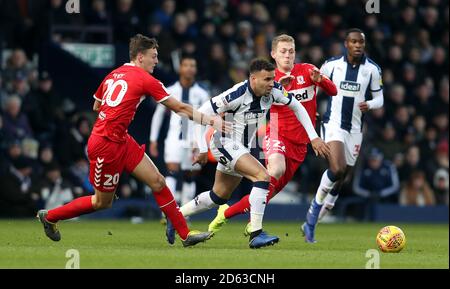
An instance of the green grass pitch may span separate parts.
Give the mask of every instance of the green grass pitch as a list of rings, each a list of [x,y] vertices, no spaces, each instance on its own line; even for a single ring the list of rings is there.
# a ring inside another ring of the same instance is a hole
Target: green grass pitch
[[[141,224],[132,224],[128,221],[96,221],[86,220],[61,222],[60,227],[63,239],[57,243],[50,241],[44,234],[41,224],[34,220],[1,220],[0,225],[0,268],[65,268],[67,260],[66,253],[68,249],[77,249],[80,255],[80,268],[246,268],[364,268],[369,259],[366,255],[367,249],[376,249],[375,237],[379,229],[387,224],[367,224],[357,223],[335,224],[320,224],[317,233],[318,244],[306,244],[299,231],[299,222],[265,222],[265,230],[280,237],[280,242],[274,246],[253,250],[248,248],[248,238],[243,236],[244,222],[231,221],[212,239],[195,247],[183,248],[179,240],[172,247],[165,242],[164,226],[155,221],[148,221]],[[413,224],[392,224],[401,227],[406,235],[407,243],[405,249],[399,253],[380,253],[380,268],[449,268],[449,225]],[[191,227],[195,229],[207,229],[207,222],[194,221]]]

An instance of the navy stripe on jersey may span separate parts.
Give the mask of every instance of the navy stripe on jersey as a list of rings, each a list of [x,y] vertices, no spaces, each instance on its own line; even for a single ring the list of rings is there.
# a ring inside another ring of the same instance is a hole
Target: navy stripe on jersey
[[[188,123],[187,119],[182,119],[181,123],[182,125],[181,130],[179,135],[179,139],[186,139],[188,131]],[[190,88],[182,88],[182,102],[185,103],[190,103],[189,98],[189,96]]]
[[[235,90],[225,97],[226,101],[229,103],[238,98],[242,96],[245,92],[247,88],[248,81],[246,82]],[[249,85],[248,87],[250,87]]]
[[[242,137],[243,139],[241,141],[247,149],[249,146],[249,124],[246,124],[244,130]]]
[[[321,136],[324,142],[326,142],[326,129],[324,124],[322,122],[321,124],[322,134]]]
[[[340,56],[335,56],[330,58],[325,61],[325,63],[327,63],[341,59],[343,57],[342,55]]]
[[[350,131],[352,126],[351,120],[352,120],[353,109],[354,103],[354,97],[349,97],[343,96],[342,102],[341,117],[341,128],[347,131]]]
[[[274,82],[274,88],[278,89],[282,91],[283,91],[283,87],[282,87],[281,83],[277,82]]]
[[[260,112],[262,111],[261,104],[261,99],[262,98],[253,96],[253,100],[250,104],[250,107],[249,112]]]
[[[366,102],[371,99],[371,96],[369,92],[370,92],[370,88],[369,90],[372,80],[372,74],[369,79],[369,84],[366,89],[364,97]],[[361,132],[363,131],[363,127],[364,123],[365,113],[361,113]]]
[[[217,114],[219,113],[217,111],[218,107],[212,100],[211,98],[210,101],[213,111]]]
[[[327,124],[330,118],[331,111],[332,99],[331,97],[328,97],[327,105],[327,109],[323,117],[323,122]],[[330,75],[330,80],[333,81],[333,76],[335,67],[334,66]],[[340,58],[339,56],[338,60]],[[335,58],[334,60],[336,60]]]
[[[289,98],[289,102],[285,105],[290,105],[291,101],[292,103],[293,94],[291,93],[289,93],[287,97]]]
[[[353,65],[349,63],[347,63],[347,66],[345,79],[346,81],[350,81],[357,82],[357,78],[359,70],[360,65],[355,65],[355,67],[353,67]]]
[[[369,92],[370,90],[371,92],[370,87],[372,80],[372,74],[369,79],[369,84],[366,89],[365,96],[365,101],[367,101],[371,99]]]
[[[221,154],[225,156],[230,162],[234,159],[232,157],[228,152],[228,151],[224,149],[220,140],[221,138],[220,134],[217,132],[216,131],[213,135],[214,143],[217,148]]]
[[[350,131],[352,127],[352,121],[354,101],[354,97],[351,97],[343,96],[341,114],[341,128],[347,131]],[[347,62],[347,66],[345,80],[348,81],[357,82],[358,74],[360,65],[357,65],[353,67],[353,65]]]

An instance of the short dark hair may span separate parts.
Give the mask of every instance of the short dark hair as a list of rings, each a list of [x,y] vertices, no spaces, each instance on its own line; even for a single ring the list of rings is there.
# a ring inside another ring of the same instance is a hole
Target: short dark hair
[[[129,46],[130,60],[134,60],[140,52],[141,53],[142,53],[149,49],[157,48],[159,47],[156,39],[147,37],[141,34],[136,34],[138,35],[133,36],[130,40]]]
[[[363,34],[365,33],[360,29],[358,28],[350,28],[352,29],[348,29],[345,33],[345,39],[347,39],[351,33],[355,32]]]
[[[185,59],[189,59],[197,61],[196,60],[196,59],[194,55],[190,53],[183,53],[185,52],[181,53],[180,58],[180,65]]]
[[[275,70],[275,66],[272,63],[265,59],[259,58],[260,59],[255,59],[251,61],[249,69],[250,74],[264,70],[269,71],[273,71]]]

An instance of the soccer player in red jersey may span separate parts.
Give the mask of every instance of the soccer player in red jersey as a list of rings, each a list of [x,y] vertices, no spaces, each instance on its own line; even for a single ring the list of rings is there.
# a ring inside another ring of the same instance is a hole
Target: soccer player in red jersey
[[[267,127],[265,143],[266,166],[271,176],[270,187],[267,201],[281,191],[292,178],[298,168],[304,160],[307,152],[308,137],[305,130],[297,119],[294,113],[284,106],[275,105],[271,108],[270,117],[270,123]],[[337,89],[334,83],[327,77],[321,74],[318,68],[311,64],[305,63],[294,64],[295,56],[295,41],[291,36],[283,34],[273,38],[271,56],[276,61],[275,80],[281,83],[288,92],[293,93],[306,109],[313,124],[315,124],[317,103],[316,98],[319,86],[328,95],[333,96],[337,94]],[[230,207],[226,204],[219,207],[217,217],[209,224],[209,231],[216,233],[226,221],[233,216],[247,212],[250,208],[249,195],[247,195]]]
[[[224,123],[220,117],[210,117],[195,110],[189,105],[178,101],[170,96],[163,84],[151,75],[158,61],[157,52],[158,45],[156,40],[139,34],[130,39],[130,62],[118,68],[107,75],[94,95],[95,100],[93,109],[99,113],[88,142],[87,152],[90,164],[90,181],[95,189],[95,195],[91,196],[80,197],[65,205],[51,210],[42,210],[38,212],[38,218],[43,224],[46,235],[53,241],[59,241],[61,237],[56,222],[111,207],[120,176],[123,171],[127,171],[151,188],[156,201],[160,208],[171,221],[180,237],[184,246],[190,246],[209,238],[211,233],[203,233],[196,231],[190,231],[171,192],[167,187],[164,178],[150,159],[145,153],[145,145],[139,146],[135,140],[127,133],[127,129],[133,118],[139,105],[146,95],[150,95],[153,99],[174,111],[188,117],[201,124],[208,124],[218,129],[227,131],[231,129],[228,123]]]

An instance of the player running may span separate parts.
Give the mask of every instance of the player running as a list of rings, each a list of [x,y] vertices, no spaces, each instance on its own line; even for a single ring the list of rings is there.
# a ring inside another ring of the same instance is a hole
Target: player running
[[[266,165],[271,177],[271,184],[268,196],[268,201],[281,191],[292,178],[298,168],[304,160],[307,153],[307,145],[310,141],[304,128],[295,115],[288,107],[281,105],[273,105],[270,112],[270,122],[267,128],[265,142]],[[319,86],[327,94],[331,96],[336,95],[337,89],[333,82],[327,77],[321,74],[314,65],[306,63],[294,64],[295,56],[295,41],[291,36],[283,34],[273,38],[271,55],[276,63],[275,80],[281,82],[286,90],[294,95],[297,100],[301,102],[307,111],[312,123],[315,124],[316,118],[316,97]],[[241,200],[230,207],[225,204],[219,207],[217,216],[210,224],[208,230],[217,233],[229,218],[250,211],[249,195],[245,195]],[[248,236],[248,225],[244,233]]]
[[[218,114],[225,113],[225,119],[232,118],[234,125],[233,135],[225,135],[215,131],[210,141],[210,149],[218,163],[216,173],[215,182],[211,191],[203,192],[180,209],[184,216],[190,216],[224,204],[228,201],[232,193],[244,177],[253,182],[253,187],[250,193],[249,200],[251,208],[250,220],[251,228],[249,243],[250,248],[257,248],[278,243],[279,237],[271,236],[263,231],[262,224],[267,195],[269,191],[270,177],[269,173],[264,166],[250,154],[249,146],[252,142],[258,127],[264,122],[268,111],[276,103],[288,106],[293,112],[298,120],[302,123],[316,153],[322,156],[327,156],[329,152],[328,148],[318,136],[304,107],[295,99],[294,95],[286,92],[280,84],[274,81],[275,77],[275,67],[267,60],[255,59],[249,66],[250,75],[248,80],[237,84],[230,89],[213,98],[202,106],[199,110],[205,113],[214,113]],[[199,147],[200,153],[197,159],[200,164],[206,164],[208,146],[206,141],[203,137],[199,137]],[[170,232],[170,225],[168,221],[168,227]]]
[[[182,118],[173,111],[170,115],[170,126],[165,140],[164,153],[164,158],[168,172],[166,176],[167,187],[174,193],[177,203],[183,205],[195,197],[196,186],[194,177],[197,175],[201,168],[199,164],[193,165],[193,131],[192,122]],[[179,71],[179,81],[167,88],[171,96],[182,102],[191,104],[194,108],[198,108],[204,103],[209,100],[209,93],[196,82],[195,78],[197,71],[197,63],[195,58],[191,55],[183,54],[181,57]],[[161,127],[166,109],[162,106],[157,106],[152,119],[150,138],[150,153],[152,157],[157,157],[159,153],[157,140]],[[181,194],[177,191],[177,182],[182,181]]]
[[[171,221],[182,241],[183,246],[191,246],[210,238],[211,234],[194,231],[190,231],[183,216],[180,212],[171,192],[166,185],[165,180],[151,160],[145,153],[145,146],[139,146],[133,138],[127,133],[127,129],[135,114],[137,108],[146,95],[150,95],[158,102],[163,104],[171,110],[184,114],[198,123],[211,125],[220,130],[224,124],[225,131],[230,131],[231,126],[219,117],[212,118],[193,109],[190,105],[182,103],[172,97],[162,83],[150,75],[158,62],[157,41],[139,34],[130,39],[130,62],[109,73],[95,92],[93,109],[99,113],[88,142],[87,152],[90,163],[90,181],[95,189],[95,195],[91,196],[80,197],[65,205],[51,210],[40,210],[37,217],[43,224],[45,233],[52,241],[58,241],[62,238],[56,224],[57,222],[111,207],[121,173],[125,170],[150,187],[160,208]]]
[[[315,228],[318,220],[333,208],[338,197],[339,191],[344,183],[350,178],[352,170],[359,154],[362,141],[362,127],[364,113],[372,109],[376,109],[383,106],[382,76],[380,67],[364,55],[365,45],[365,34],[359,29],[354,28],[347,31],[345,41],[346,54],[329,60],[321,67],[321,72],[329,77],[339,89],[336,97],[330,98],[321,129],[321,134],[324,140],[330,145],[331,151],[329,162],[329,168],[323,173],[320,185],[307,213],[306,221],[301,228],[305,235],[306,242],[315,243]],[[369,91],[373,99],[369,101]]]

